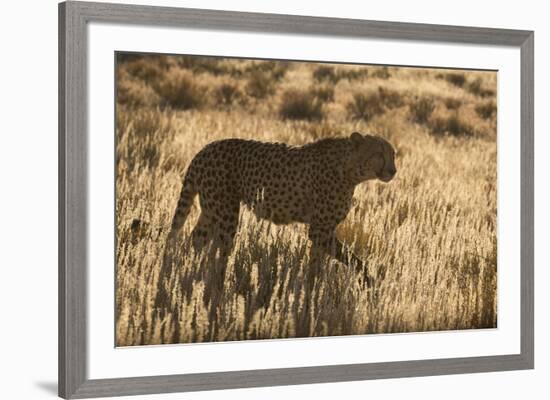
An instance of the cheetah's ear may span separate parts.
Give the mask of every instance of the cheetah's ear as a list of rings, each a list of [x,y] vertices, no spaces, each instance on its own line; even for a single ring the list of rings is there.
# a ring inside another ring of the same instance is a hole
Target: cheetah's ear
[[[350,137],[350,138],[352,142],[355,146],[359,146],[360,144],[364,143],[365,139],[363,135],[362,135],[358,132],[353,132]]]

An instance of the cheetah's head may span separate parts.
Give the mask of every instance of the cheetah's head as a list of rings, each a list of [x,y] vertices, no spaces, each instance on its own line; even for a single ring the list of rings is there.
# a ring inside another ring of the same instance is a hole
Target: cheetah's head
[[[395,151],[392,145],[387,141],[381,137],[370,135],[365,135],[355,132],[351,134],[350,139],[352,146],[352,152],[350,156],[349,173],[359,182],[375,179],[378,179],[384,182],[388,182],[392,180],[396,173],[395,158]]]

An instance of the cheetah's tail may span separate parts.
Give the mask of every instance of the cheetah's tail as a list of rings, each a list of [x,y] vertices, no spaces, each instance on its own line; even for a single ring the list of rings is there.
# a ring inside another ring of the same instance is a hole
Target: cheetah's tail
[[[197,192],[188,173],[184,180],[180,195],[175,212],[173,217],[169,235],[169,238],[174,238],[183,226],[189,214],[191,207],[193,203],[193,200],[197,193]]]

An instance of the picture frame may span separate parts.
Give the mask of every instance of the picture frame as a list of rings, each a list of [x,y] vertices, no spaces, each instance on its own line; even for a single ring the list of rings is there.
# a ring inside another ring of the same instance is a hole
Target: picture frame
[[[273,386],[482,372],[530,369],[534,368],[534,39],[533,31],[374,21],[177,8],[69,1],[59,4],[59,395],[64,398],[81,398]],[[87,372],[87,278],[88,265],[87,230],[88,191],[87,84],[87,27],[90,22],[163,26],[250,32],[319,35],[335,37],[371,38],[436,42],[448,44],[470,44],[506,46],[520,49],[521,65],[521,266],[521,322],[521,348],[519,354],[340,365],[321,365],[312,367],[284,368],[105,379],[89,379]]]

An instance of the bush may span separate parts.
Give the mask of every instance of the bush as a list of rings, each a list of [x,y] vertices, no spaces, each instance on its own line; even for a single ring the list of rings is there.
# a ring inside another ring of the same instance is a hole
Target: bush
[[[288,66],[279,62],[278,63],[274,63],[271,69],[271,74],[273,78],[277,81],[281,80],[285,75],[288,68]]]
[[[310,91],[300,91],[295,89],[291,89],[284,92],[282,96],[279,112],[280,116],[284,119],[301,120],[318,120],[323,118],[323,102]]]
[[[341,79],[346,79],[350,81],[355,80],[360,80],[366,78],[368,75],[368,69],[364,68],[362,69],[343,70],[339,72],[338,77]]]
[[[409,105],[409,109],[412,119],[414,122],[422,124],[427,122],[435,108],[434,100],[430,97],[423,97],[412,103]]]
[[[452,110],[457,110],[462,104],[461,100],[449,97],[444,100],[444,103],[447,109]]]
[[[130,53],[124,53],[120,52],[116,54],[117,59],[117,63],[121,63],[120,64],[138,60],[142,59],[144,57],[142,54]]]
[[[233,65],[229,67],[227,71],[230,76],[236,79],[241,79],[245,75],[245,71]]]
[[[495,102],[491,101],[485,103],[477,105],[475,108],[476,113],[481,117],[485,119],[489,119],[493,117],[496,113],[497,109]]]
[[[250,72],[256,71],[260,71],[266,74],[270,75],[273,80],[278,81],[282,79],[285,75],[288,68],[288,63],[281,61],[259,61],[249,66],[247,70]]]
[[[227,69],[220,63],[221,59],[219,58],[204,56],[179,56],[177,59],[177,64],[182,68],[188,69],[196,73],[209,73],[216,76],[227,73]]]
[[[466,81],[466,76],[462,73],[448,73],[444,75],[444,79],[448,82],[455,86],[459,87],[463,87]]]
[[[360,119],[365,121],[369,121],[371,119],[376,115],[383,113],[384,109],[380,103],[378,95],[374,93],[367,94],[360,92],[353,94],[353,100],[347,104],[348,113],[352,119]]]
[[[335,68],[328,66],[319,66],[313,73],[313,77],[316,81],[321,82],[329,82],[335,84],[342,79],[346,79],[350,81],[355,80],[363,79],[367,77],[369,72],[367,68],[357,69],[351,69],[335,70]]]
[[[217,88],[215,92],[215,96],[217,104],[224,106],[230,106],[242,99],[242,93],[236,85],[229,83],[223,83]]]
[[[119,74],[117,78],[116,91],[116,98],[117,104],[124,105],[131,107],[153,107],[159,104],[160,99],[156,92],[148,85],[141,80],[131,79],[127,76]]]
[[[378,87],[378,95],[379,101],[385,108],[391,109],[403,106],[404,102],[401,94],[397,91],[380,87]]]
[[[339,77],[334,68],[329,66],[320,66],[315,69],[313,73],[313,77],[316,81],[320,82],[324,82],[327,81],[336,84],[340,78]]]
[[[467,89],[469,92],[473,94],[481,97],[485,97],[494,96],[495,94],[494,90],[484,88],[482,79],[479,76],[478,78],[468,84]]]
[[[163,74],[163,70],[150,58],[142,58],[126,63],[124,67],[128,73],[134,77],[142,80],[150,84],[157,80],[162,79]]]
[[[319,86],[321,87],[316,87],[312,89],[311,88],[311,93],[321,101],[324,102],[330,102],[334,101],[334,90],[332,87],[328,86]]]
[[[472,127],[464,121],[462,121],[456,113],[454,113],[447,117],[437,117],[431,121],[431,130],[433,134],[441,135],[464,136],[468,137],[473,135],[474,131]]]
[[[389,71],[389,68],[384,66],[385,67],[380,67],[375,69],[372,74],[373,76],[374,77],[382,79],[388,79],[392,76],[391,75]]]
[[[274,93],[274,82],[271,76],[263,71],[255,70],[251,72],[246,88],[246,92],[251,96],[258,99],[262,99]]]
[[[203,107],[205,100],[205,88],[194,83],[192,76],[187,72],[179,70],[175,70],[163,80],[155,85],[155,90],[161,98],[161,102],[163,106],[167,106],[176,109],[180,109],[184,110]]]

